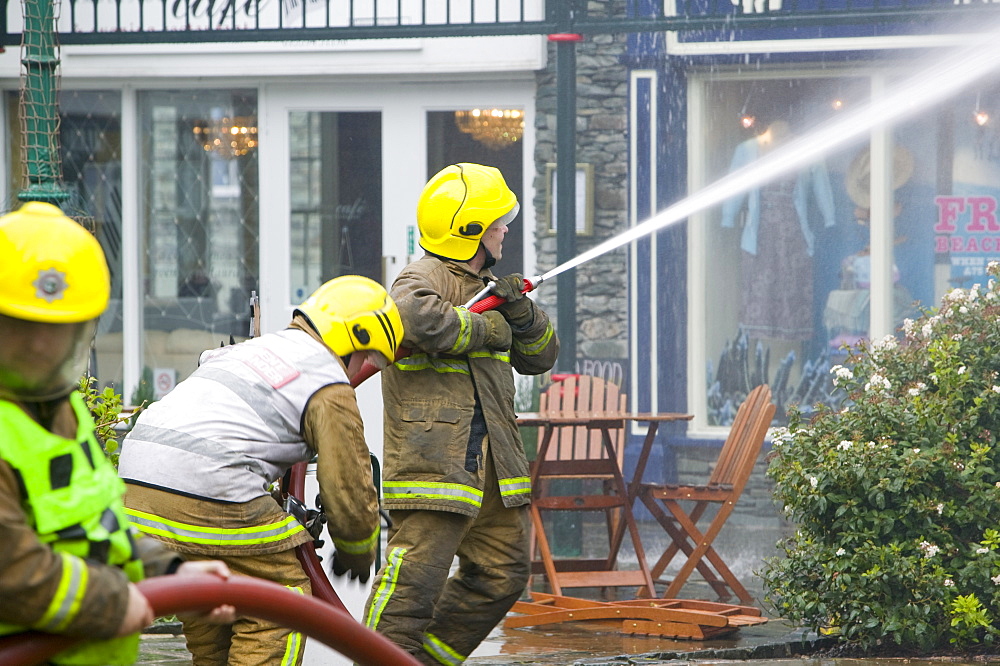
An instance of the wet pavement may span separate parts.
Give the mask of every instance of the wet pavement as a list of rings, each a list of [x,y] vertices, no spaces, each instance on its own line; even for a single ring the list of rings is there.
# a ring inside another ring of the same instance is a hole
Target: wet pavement
[[[774,661],[814,651],[817,645],[815,637],[780,620],[772,620],[765,624],[742,628],[727,638],[704,641],[681,641],[659,638],[627,635],[578,623],[567,623],[557,626],[508,629],[497,627],[466,663],[475,666],[544,665],[617,666],[637,664],[662,664],[686,661],[713,662],[723,660],[766,660],[770,666],[782,666]],[[144,634],[141,645],[140,664],[179,666],[192,664],[181,634]],[[340,660],[325,660],[307,652],[307,664],[335,663]],[[801,666],[802,659],[792,660]],[[830,639],[817,639],[828,644]]]

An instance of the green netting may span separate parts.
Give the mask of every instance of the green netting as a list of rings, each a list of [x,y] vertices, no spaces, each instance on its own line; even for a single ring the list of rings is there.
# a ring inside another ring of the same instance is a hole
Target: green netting
[[[21,155],[22,179],[18,199],[22,201],[33,200],[59,204],[69,197],[63,187],[59,145],[59,117],[57,99],[59,79],[59,49],[55,33],[58,5],[54,0],[23,0],[24,29],[21,50],[22,63],[19,111],[23,150]]]

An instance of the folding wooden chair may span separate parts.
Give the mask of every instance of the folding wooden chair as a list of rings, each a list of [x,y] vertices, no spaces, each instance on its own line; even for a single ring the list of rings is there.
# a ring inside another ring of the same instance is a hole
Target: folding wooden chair
[[[622,474],[624,422],[621,417],[625,410],[626,398],[615,385],[596,377],[572,376],[555,383],[540,395],[539,417],[551,419],[539,432],[538,454],[532,466],[533,501],[531,507],[532,529],[532,554],[537,552],[539,559],[533,561],[532,573],[545,573],[553,592],[560,596],[564,587],[605,587],[642,585],[655,594],[638,538],[638,530],[631,513],[631,504]],[[542,511],[603,511],[607,520],[609,551],[605,559],[554,558],[543,524]],[[609,547],[621,520],[626,522],[639,558],[640,571],[616,571],[617,550]],[[558,496],[551,495],[552,480],[580,480],[580,492]],[[559,424],[560,419],[574,423]]]
[[[752,472],[776,409],[768,385],[761,385],[752,390],[740,407],[709,479],[704,485],[642,483],[637,495],[672,539],[672,543],[650,570],[655,582],[668,584],[663,598],[676,598],[692,572],[697,569],[723,602],[735,594],[744,604],[752,603],[752,597],[731,571],[712,545],[734,509]],[[660,580],[661,576],[674,557],[682,552],[688,557],[672,581]],[[719,506],[704,533],[696,526],[711,504]],[[685,512],[682,502],[692,506]]]

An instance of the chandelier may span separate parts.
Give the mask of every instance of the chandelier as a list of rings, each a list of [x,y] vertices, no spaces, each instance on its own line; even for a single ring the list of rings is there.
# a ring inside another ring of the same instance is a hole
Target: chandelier
[[[206,152],[213,151],[226,158],[231,158],[245,155],[258,146],[258,129],[256,125],[256,116],[237,116],[232,118],[227,117],[211,121],[197,121],[192,130],[195,137],[200,143]]]
[[[475,140],[494,150],[501,150],[520,140],[523,136],[524,124],[524,115],[522,111],[517,109],[477,109],[455,111],[455,123],[459,130],[470,135]]]

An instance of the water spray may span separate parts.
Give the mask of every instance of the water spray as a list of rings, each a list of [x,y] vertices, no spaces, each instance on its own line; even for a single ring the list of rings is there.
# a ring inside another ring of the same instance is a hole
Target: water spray
[[[874,129],[915,114],[961,90],[1000,67],[1000,27],[987,32],[969,36],[964,47],[952,54],[924,67],[890,92],[845,114],[817,129],[791,140],[748,165],[725,176],[622,233],[603,242],[539,276],[525,280],[524,294],[551,278],[634,241],[686,219],[695,214],[769,182],[782,175],[808,165],[832,149],[869,133]],[[489,293],[489,286],[464,306],[474,312],[481,312],[498,306],[503,300]],[[351,377],[355,387],[378,370],[366,367]],[[396,360],[409,354],[409,350],[401,350]]]

